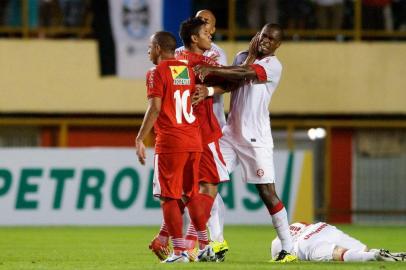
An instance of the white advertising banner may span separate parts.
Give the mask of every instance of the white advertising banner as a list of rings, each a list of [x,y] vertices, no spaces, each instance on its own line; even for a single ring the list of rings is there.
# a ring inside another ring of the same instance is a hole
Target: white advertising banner
[[[0,225],[141,225],[160,224],[162,217],[159,201],[152,197],[153,158],[153,149],[148,149],[146,166],[139,165],[134,148],[79,148],[61,149],[39,148],[3,148],[0,152]],[[270,216],[258,196],[254,185],[244,184],[241,180],[241,175],[239,171],[232,174],[233,180],[221,187],[221,191],[226,207],[226,224],[271,224]],[[274,157],[277,174],[277,186],[279,194],[284,197],[291,217],[298,202],[299,187],[303,177],[305,152],[297,151],[293,154],[286,151],[275,151]],[[307,204],[312,204],[312,201],[305,200]]]

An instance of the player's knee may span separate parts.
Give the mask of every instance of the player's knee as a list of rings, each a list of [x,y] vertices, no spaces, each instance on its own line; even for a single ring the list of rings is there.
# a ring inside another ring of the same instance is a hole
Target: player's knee
[[[215,184],[203,182],[201,182],[200,185],[199,192],[203,194],[206,194],[214,198],[216,197],[218,189],[217,190],[217,185]]]
[[[256,184],[256,187],[260,197],[261,197],[264,202],[274,206],[275,205],[279,203],[280,201],[279,197],[277,195],[273,184]]]
[[[334,261],[343,261],[343,258],[344,254],[348,249],[338,246],[336,246],[333,251],[333,256],[332,256]]]

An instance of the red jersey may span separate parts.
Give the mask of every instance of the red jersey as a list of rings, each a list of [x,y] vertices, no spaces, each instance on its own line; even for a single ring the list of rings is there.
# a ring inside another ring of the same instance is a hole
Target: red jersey
[[[157,134],[156,138],[155,153],[161,153],[188,152],[202,152],[200,129],[199,122],[195,117],[191,103],[191,96],[194,91],[195,81],[193,70],[184,63],[173,59],[162,61],[154,68],[148,71],[146,81],[148,98],[157,97],[162,98],[161,111],[154,125],[155,134]]]
[[[198,105],[195,109],[195,113],[199,120],[201,128],[201,132],[203,144],[207,144],[214,141],[219,139],[222,135],[221,129],[213,110],[213,97],[208,97]],[[185,50],[180,52],[176,55],[176,59],[181,61],[185,61],[188,65],[188,66],[193,67],[197,65],[202,65],[219,66],[217,62],[214,59]]]

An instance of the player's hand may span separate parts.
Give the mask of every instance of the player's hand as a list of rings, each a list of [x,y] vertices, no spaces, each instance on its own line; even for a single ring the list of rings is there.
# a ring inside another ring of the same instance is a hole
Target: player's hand
[[[248,56],[245,61],[244,64],[245,65],[252,64],[255,60],[257,57],[258,53],[259,41],[260,34],[258,31],[255,36],[251,39],[248,50]]]
[[[146,153],[145,149],[145,145],[144,145],[143,141],[137,138],[135,143],[136,149],[136,153],[138,157],[139,162],[143,165],[145,165]]]
[[[205,85],[197,84],[196,83],[195,90],[195,91],[192,97],[192,105],[194,106],[196,105],[205,99],[208,95],[208,90],[206,86]]]
[[[194,67],[194,71],[196,75],[199,78],[201,82],[204,82],[205,77],[211,72],[209,71],[211,71],[209,66],[204,66],[198,65]]]

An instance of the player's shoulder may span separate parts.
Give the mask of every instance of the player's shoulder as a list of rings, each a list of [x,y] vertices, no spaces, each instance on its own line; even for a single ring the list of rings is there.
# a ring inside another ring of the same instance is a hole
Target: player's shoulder
[[[234,58],[233,65],[239,65],[243,63],[248,56],[248,51],[242,51],[238,52]]]
[[[156,69],[160,71],[163,70],[164,70],[171,66],[178,66],[185,65],[187,64],[182,61],[174,58],[172,59],[164,60],[159,63],[156,67]]]
[[[175,50],[175,56],[185,51],[187,49],[183,46],[179,47],[176,49]]]
[[[217,51],[219,54],[223,54],[224,56],[225,52],[220,46],[215,43],[212,43],[211,46],[211,50]]]
[[[209,55],[207,55],[214,59],[215,59],[218,64],[223,65],[227,65],[227,56],[225,51],[215,43],[212,43],[212,44]]]
[[[181,46],[177,48],[176,47],[175,52],[181,51],[184,51],[185,50],[185,46]]]
[[[158,66],[153,66],[155,67],[152,67],[148,69],[146,74],[147,78],[151,77],[152,76],[156,73],[157,67]]]
[[[277,57],[276,55],[270,55],[272,56],[268,56],[258,60],[256,60],[260,63],[262,63],[270,65],[275,66],[282,68],[282,64],[281,63]]]
[[[238,57],[247,57],[248,55],[248,51],[246,50],[242,51],[239,51],[236,55],[235,57],[237,58]]]
[[[154,66],[150,68],[147,70],[147,73],[155,72],[157,68],[157,66]]]
[[[277,74],[281,75],[283,68],[281,63],[276,56],[266,56],[268,57],[263,57],[265,58],[255,60],[254,63],[255,64],[262,66],[265,70],[270,70],[273,72],[274,76]]]

